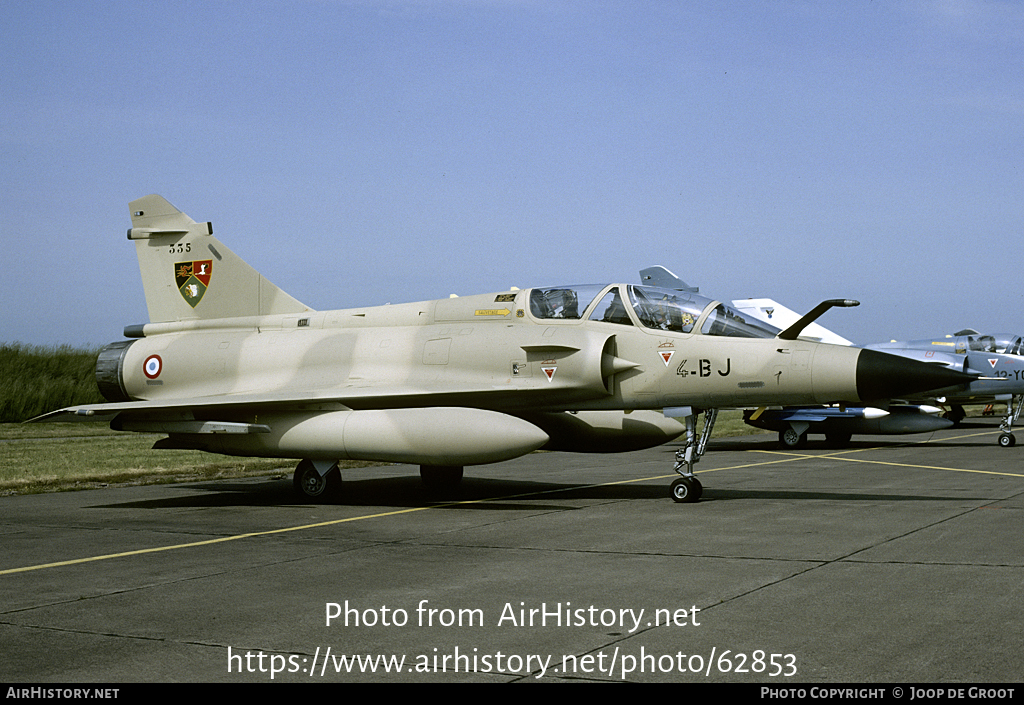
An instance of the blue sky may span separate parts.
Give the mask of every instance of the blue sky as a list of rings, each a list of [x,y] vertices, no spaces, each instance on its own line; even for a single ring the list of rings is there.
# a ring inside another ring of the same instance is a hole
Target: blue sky
[[[9,0],[0,4],[0,61],[0,233],[7,255],[0,342],[98,344],[120,339],[123,326],[148,320],[133,248],[126,238],[129,200],[157,192],[198,221],[212,220],[217,236],[279,286],[317,310],[402,302],[558,283],[636,281],[642,267],[662,263],[715,299],[770,296],[799,311],[836,296],[861,300],[861,307],[828,313],[821,323],[856,341],[920,338],[970,327],[991,332],[1024,332],[1020,270],[1024,255],[1024,72],[1024,7],[1016,2],[713,2],[565,0],[350,0],[153,2]]]

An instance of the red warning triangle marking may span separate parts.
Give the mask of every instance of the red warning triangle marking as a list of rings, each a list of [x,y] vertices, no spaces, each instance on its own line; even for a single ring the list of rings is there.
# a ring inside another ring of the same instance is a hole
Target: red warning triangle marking
[[[994,369],[998,362],[998,359],[988,359],[988,361]]]
[[[552,366],[548,367],[541,367],[542,371],[546,374],[549,382],[551,382],[557,368],[558,367]]]
[[[671,359],[675,351],[663,351],[659,353],[662,358],[665,365],[668,366]]]

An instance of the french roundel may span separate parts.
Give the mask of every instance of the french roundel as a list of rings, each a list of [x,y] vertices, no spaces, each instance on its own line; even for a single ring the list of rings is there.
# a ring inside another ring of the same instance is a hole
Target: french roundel
[[[162,360],[159,355],[151,355],[145,360],[143,368],[145,376],[149,379],[154,379],[158,377],[162,370]]]

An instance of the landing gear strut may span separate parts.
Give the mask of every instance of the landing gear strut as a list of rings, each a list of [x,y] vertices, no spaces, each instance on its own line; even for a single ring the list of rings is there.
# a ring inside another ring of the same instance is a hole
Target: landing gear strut
[[[1007,403],[1007,412],[1000,426],[1001,433],[998,439],[998,444],[1002,447],[1013,447],[1016,442],[1015,436],[1012,432],[1013,423],[1018,419],[1024,406],[1024,395],[1018,395],[1012,398]]]
[[[718,413],[717,408],[704,411],[705,418],[703,432],[698,436],[696,431],[697,417],[700,412],[689,407],[678,409],[665,409],[666,415],[685,417],[686,432],[684,446],[676,451],[674,470],[682,476],[671,483],[670,490],[671,497],[678,503],[689,503],[696,502],[700,499],[703,489],[700,482],[693,473],[693,466],[705,452],[707,442],[711,435]]]

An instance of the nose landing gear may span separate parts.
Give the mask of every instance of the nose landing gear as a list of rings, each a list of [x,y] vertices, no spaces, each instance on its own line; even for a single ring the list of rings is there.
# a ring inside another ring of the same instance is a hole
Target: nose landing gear
[[[676,503],[695,503],[702,497],[703,487],[694,474],[693,468],[705,451],[707,442],[710,438],[718,413],[717,409],[704,410],[705,419],[703,432],[698,436],[696,431],[697,419],[700,411],[689,407],[664,409],[665,416],[685,417],[686,429],[684,447],[676,451],[674,470],[682,476],[674,480],[670,486],[670,495]]]
[[[1019,395],[1012,398],[1007,403],[1007,412],[1000,426],[1001,433],[998,439],[998,444],[1002,447],[1013,447],[1016,442],[1015,436],[1012,432],[1013,423],[1018,419],[1024,406],[1024,395]]]

